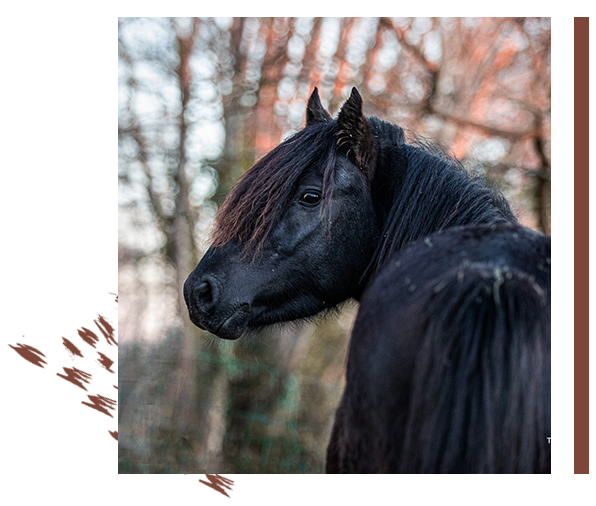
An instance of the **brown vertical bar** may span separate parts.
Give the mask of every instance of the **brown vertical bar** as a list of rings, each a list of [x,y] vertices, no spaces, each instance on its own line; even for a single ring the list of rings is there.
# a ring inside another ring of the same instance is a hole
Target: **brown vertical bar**
[[[574,22],[574,157],[575,161],[574,174],[574,284],[574,326],[575,330],[574,343],[574,473],[579,474],[589,473],[589,397],[589,353],[588,336],[589,314],[589,175],[589,17],[575,17]]]
[[[193,475],[189,474],[143,475],[118,474],[118,348],[118,292],[8,292],[7,302],[8,402],[7,499],[236,499],[236,485],[229,475]]]

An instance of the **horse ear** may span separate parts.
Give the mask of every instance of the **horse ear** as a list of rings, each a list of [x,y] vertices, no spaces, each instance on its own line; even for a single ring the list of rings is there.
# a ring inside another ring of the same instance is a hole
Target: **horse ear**
[[[355,87],[353,87],[349,98],[343,105],[340,111],[337,119],[339,132],[337,142],[339,147],[345,152],[352,162],[359,166],[365,175],[370,179],[373,175],[376,163],[378,148],[378,144],[371,134],[368,122],[365,117],[362,110],[362,97]]]
[[[324,108],[321,103],[319,98],[318,89],[315,87],[308,101],[306,112],[306,127],[317,123],[326,122],[332,119],[328,112]]]

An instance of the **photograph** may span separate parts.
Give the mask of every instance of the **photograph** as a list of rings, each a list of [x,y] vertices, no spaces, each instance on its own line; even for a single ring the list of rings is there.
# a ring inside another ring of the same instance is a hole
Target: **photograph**
[[[118,474],[547,474],[551,473],[551,17],[119,17],[118,22]],[[559,161],[554,172],[573,171]]]

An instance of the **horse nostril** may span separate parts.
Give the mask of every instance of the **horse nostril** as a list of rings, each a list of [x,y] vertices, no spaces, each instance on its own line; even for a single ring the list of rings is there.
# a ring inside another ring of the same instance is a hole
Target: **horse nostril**
[[[212,298],[211,295],[211,289],[210,284],[206,281],[204,281],[197,289],[197,293],[200,299],[201,299],[207,302],[210,302]]]
[[[195,288],[194,293],[195,299],[200,308],[206,311],[212,308],[216,304],[214,290],[212,285],[208,280],[204,279],[200,285]]]

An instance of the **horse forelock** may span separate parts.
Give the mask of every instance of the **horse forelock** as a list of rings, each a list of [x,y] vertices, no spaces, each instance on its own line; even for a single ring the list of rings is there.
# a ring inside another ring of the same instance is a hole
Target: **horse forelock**
[[[212,246],[221,246],[235,240],[242,248],[246,255],[255,255],[261,251],[264,243],[280,221],[301,178],[310,170],[321,170],[323,175],[323,200],[332,191],[334,162],[336,151],[336,121],[312,125],[294,134],[268,153],[243,175],[221,206],[215,217],[211,240]]]

